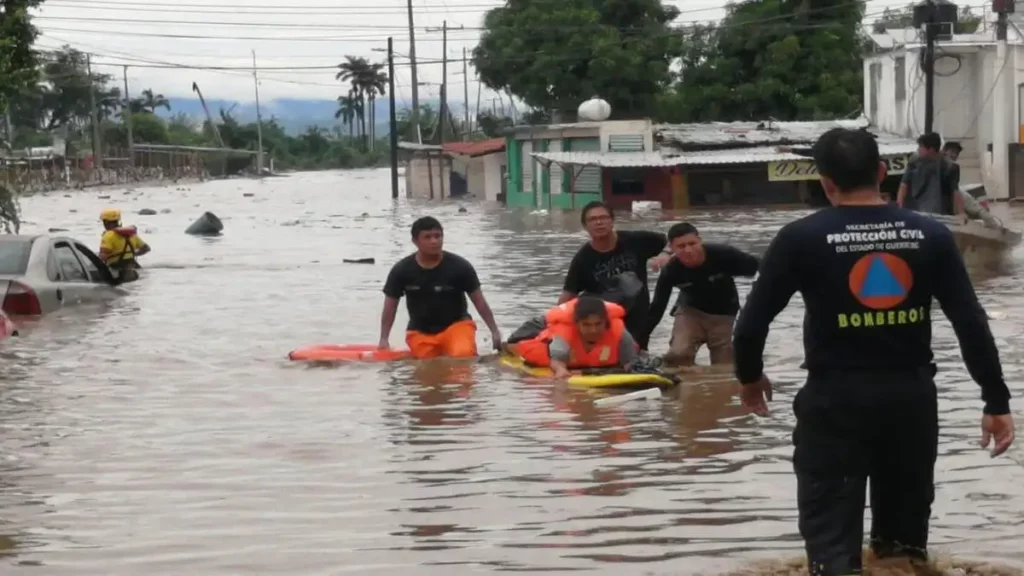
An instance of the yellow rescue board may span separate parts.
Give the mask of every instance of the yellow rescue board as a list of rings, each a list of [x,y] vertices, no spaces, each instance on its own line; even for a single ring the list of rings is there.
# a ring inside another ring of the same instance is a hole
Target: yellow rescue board
[[[657,374],[635,374],[623,373],[621,374],[584,375],[573,375],[568,380],[568,384],[575,387],[596,388],[629,388],[633,387],[648,388],[655,386],[664,388],[674,386],[675,382],[668,378]],[[548,368],[534,367],[526,365],[522,359],[513,355],[502,354],[499,359],[502,365],[516,369],[525,374],[537,377],[551,377],[552,371]]]

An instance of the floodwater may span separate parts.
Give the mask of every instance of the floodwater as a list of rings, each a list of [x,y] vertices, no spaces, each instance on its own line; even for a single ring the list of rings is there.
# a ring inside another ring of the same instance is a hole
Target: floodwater
[[[767,360],[777,393],[767,420],[743,414],[728,381],[691,382],[663,401],[596,409],[584,392],[568,392],[506,372],[492,362],[304,367],[283,359],[291,348],[319,342],[376,343],[382,284],[391,263],[411,250],[408,227],[418,215],[434,214],[446,225],[446,247],[474,261],[505,334],[556,299],[569,258],[583,240],[576,215],[515,212],[473,204],[391,204],[387,171],[302,174],[260,182],[237,180],[174,187],[47,194],[23,200],[27,232],[61,226],[90,244],[98,242],[97,212],[110,204],[120,207],[154,247],[144,276],[123,299],[95,308],[62,311],[0,348],[0,554],[4,574],[89,575],[220,575],[455,574],[494,571],[572,571],[607,574],[704,574],[726,572],[755,559],[791,557],[800,553],[790,459],[791,402],[802,380],[800,330],[803,311],[798,296],[772,327]],[[977,447],[980,393],[964,371],[953,333],[943,318],[936,327],[943,427],[932,535],[935,551],[1024,563],[1024,468],[1013,458],[992,459]],[[1024,359],[1024,282],[1015,264],[1008,270],[979,277],[977,288],[991,313],[1010,386],[1019,392]],[[794,211],[699,212],[689,216],[710,240],[728,240],[758,253]],[[205,209],[221,215],[227,231],[220,239],[184,236],[184,228]],[[666,227],[657,214],[621,222],[625,228]],[[652,351],[667,345],[668,321],[662,321]],[[342,258],[376,257],[376,265],[343,264]],[[133,216],[142,207],[171,212],[154,216]],[[401,344],[404,308],[391,338]]]

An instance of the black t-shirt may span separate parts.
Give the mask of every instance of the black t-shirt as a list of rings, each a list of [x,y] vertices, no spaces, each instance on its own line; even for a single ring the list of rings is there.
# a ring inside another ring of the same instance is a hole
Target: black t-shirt
[[[691,308],[712,315],[735,315],[739,310],[739,298],[734,277],[753,277],[757,273],[759,262],[756,257],[731,246],[719,244],[707,243],[704,247],[706,258],[700,266],[690,268],[674,257],[665,265],[658,278],[648,317],[648,331],[640,337],[646,340],[662,318],[674,288],[680,288],[676,308]]]
[[[421,267],[416,260],[415,254],[406,257],[396,263],[391,270],[384,285],[383,291],[386,296],[399,299],[405,296],[409,319],[407,330],[431,334],[440,333],[456,322],[470,318],[465,297],[481,288],[475,268],[465,259],[455,254],[445,251],[438,266],[428,269]]]
[[[936,220],[892,205],[831,207],[786,225],[779,232],[763,258],[761,268],[734,329],[735,367],[738,379],[746,384],[757,380],[763,371],[762,355],[770,323],[798,291],[805,302],[804,344],[807,367],[811,374],[855,370],[900,370],[924,368],[933,363],[931,315],[932,300],[936,299],[955,330],[967,368],[981,388],[987,412],[997,414],[1008,412],[1009,391],[1004,381],[998,353],[986,315],[977,298],[951,231]]]
[[[607,292],[618,285],[620,276],[633,277],[632,282],[638,281],[641,287],[628,309],[625,324],[630,333],[635,336],[643,331],[650,302],[646,261],[659,255],[665,247],[667,240],[664,234],[647,231],[617,231],[616,247],[608,252],[599,252],[588,243],[582,246],[571,261],[562,290],[576,295],[584,292],[598,294]]]

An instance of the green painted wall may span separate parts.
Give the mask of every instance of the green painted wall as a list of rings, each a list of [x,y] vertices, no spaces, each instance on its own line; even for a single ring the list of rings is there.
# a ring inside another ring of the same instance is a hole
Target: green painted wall
[[[571,176],[568,170],[563,169],[562,184],[560,193],[552,194],[550,168],[537,164],[533,183],[523,182],[523,163],[533,161],[533,157],[523,158],[523,141],[510,137],[506,137],[507,169],[508,181],[506,203],[508,207],[547,208],[569,210],[577,210],[589,202],[602,199],[601,193],[577,192],[574,196],[569,194]],[[599,149],[599,144],[595,149],[595,143],[599,143],[598,138],[572,139],[561,139],[560,151]],[[550,151],[551,140],[533,140],[533,150],[537,152]],[[532,188],[537,185],[536,194]]]
[[[506,142],[507,158],[507,173],[509,180],[506,199],[507,206],[520,207],[531,207],[535,204],[532,192],[524,192],[522,164],[522,142],[509,135]]]

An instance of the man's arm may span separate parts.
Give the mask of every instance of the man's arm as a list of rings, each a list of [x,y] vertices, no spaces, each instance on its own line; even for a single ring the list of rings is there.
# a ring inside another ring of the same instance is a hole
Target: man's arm
[[[132,242],[135,255],[140,256],[144,255],[150,252],[151,250],[150,246],[138,236],[132,236],[129,241]]]
[[[569,375],[568,365],[571,355],[571,345],[559,336],[554,336],[548,344],[548,348],[551,367],[554,377],[563,378]]]
[[[678,283],[678,277],[679,265],[670,262],[662,271],[657,281],[651,304],[648,311],[647,318],[648,322],[643,334],[634,335],[642,349],[647,349],[650,337],[662,318],[671,297],[674,286]]]
[[[469,293],[469,298],[480,315],[482,319],[493,335],[500,333],[491,309],[483,294],[481,288]],[[501,342],[493,342],[497,346]]]
[[[390,271],[384,285],[383,290],[385,297],[381,315],[380,326],[380,333],[379,348],[389,348],[389,338],[394,322],[399,302],[404,293],[404,284],[400,267],[401,263],[400,261]]]
[[[952,162],[948,176],[950,193],[952,196],[952,204],[955,216],[965,214],[964,200],[959,188],[960,178],[960,166]]]
[[[629,231],[638,253],[642,257],[644,261],[661,256],[666,248],[667,244],[667,235],[658,232],[639,230],[641,231]]]
[[[912,172],[914,167],[914,163],[909,163],[903,174],[897,195],[897,204],[901,207],[903,207],[905,202],[912,176]]]
[[[620,340],[619,349],[619,364],[624,367],[628,367],[637,359],[639,347],[637,342],[628,331],[624,331]]]
[[[981,387],[985,414],[1000,415],[1009,413],[1010,392],[1004,380],[997,347],[989,326],[987,316],[977,297],[951,232],[943,228],[934,232],[939,252],[934,262],[942,277],[936,279],[934,294],[943,312],[951,323],[958,339],[964,361],[973,380]]]
[[[102,236],[98,253],[98,257],[105,262],[110,257],[113,252],[112,242],[110,240],[110,235],[105,231]]]
[[[735,277],[753,277],[757,274],[760,264],[760,260],[755,256],[737,248],[729,246],[727,251],[728,257],[728,273]]]
[[[578,251],[571,261],[563,284],[563,289],[558,300],[557,304],[562,304],[577,297],[581,289],[581,273],[580,254]]]
[[[733,338],[736,378],[743,384],[751,384],[760,380],[763,375],[763,353],[771,322],[786,306],[798,287],[796,264],[799,257],[799,238],[791,238],[792,232],[789,227],[784,227],[773,240],[766,253],[747,299],[739,315],[734,329]]]

